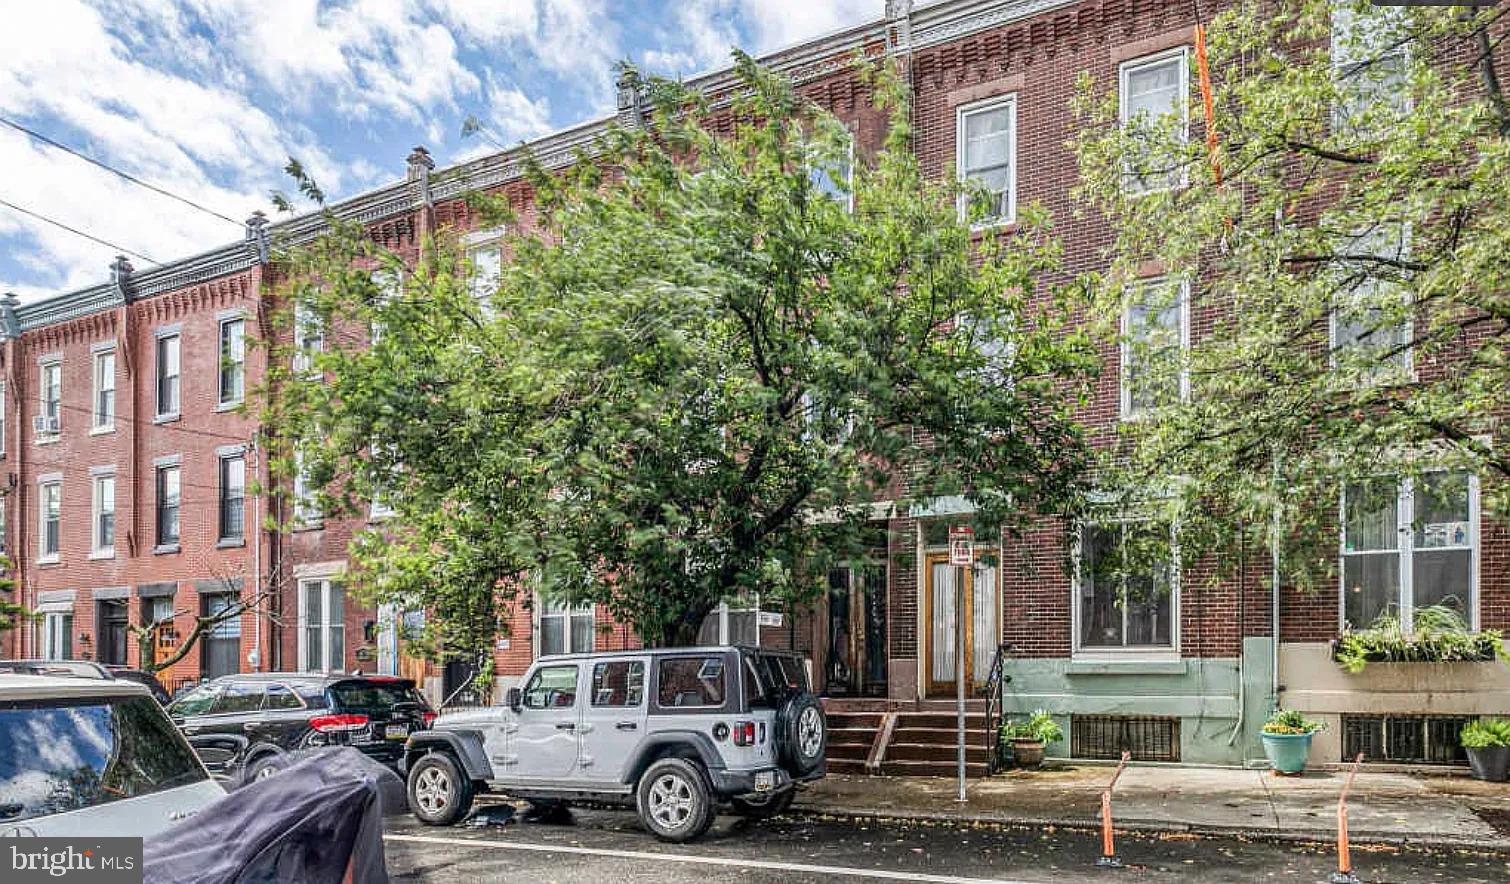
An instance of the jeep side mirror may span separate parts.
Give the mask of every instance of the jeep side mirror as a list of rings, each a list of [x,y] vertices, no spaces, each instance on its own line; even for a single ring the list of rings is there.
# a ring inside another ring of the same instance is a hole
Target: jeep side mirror
[[[505,701],[511,710],[517,713],[522,709],[522,695],[520,689],[516,687],[512,687],[506,690]]]

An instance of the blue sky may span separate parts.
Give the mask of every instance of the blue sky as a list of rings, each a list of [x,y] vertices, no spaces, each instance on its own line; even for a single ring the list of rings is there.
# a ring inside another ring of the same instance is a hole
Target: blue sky
[[[290,154],[299,158],[333,198],[397,179],[410,148],[423,143],[442,165],[515,143],[612,111],[612,65],[625,58],[656,74],[691,74],[724,65],[734,44],[759,53],[883,15],[884,0],[257,0],[0,0],[0,115],[237,220],[259,208],[273,215],[268,193],[289,186],[280,169]],[[136,186],[0,125],[0,198],[156,260],[166,261],[240,238],[240,227]],[[117,250],[0,207],[0,288],[28,300],[102,281]],[[462,123],[470,115],[483,121],[487,135],[462,138]]]

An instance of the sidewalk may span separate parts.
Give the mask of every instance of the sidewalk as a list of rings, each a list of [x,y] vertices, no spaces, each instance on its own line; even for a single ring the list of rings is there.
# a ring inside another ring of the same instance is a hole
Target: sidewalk
[[[1278,777],[1266,770],[1132,765],[1124,772],[1113,795],[1114,822],[1118,829],[1252,835],[1280,839],[1329,840],[1336,836],[1336,800],[1346,774],[1334,771],[1314,771],[1300,777]],[[793,809],[806,813],[914,820],[990,822],[1068,826],[1099,826],[1100,794],[1114,771],[1111,767],[1065,764],[1034,772],[1012,771],[988,778],[968,780],[966,804],[957,803],[954,779],[831,775],[799,794]],[[1349,830],[1354,840],[1444,846],[1466,846],[1510,852],[1510,784],[1481,783],[1457,776],[1419,776],[1395,773],[1359,773],[1349,799]]]

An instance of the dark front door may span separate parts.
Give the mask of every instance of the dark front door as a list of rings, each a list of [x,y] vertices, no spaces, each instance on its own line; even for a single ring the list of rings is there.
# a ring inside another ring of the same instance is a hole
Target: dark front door
[[[831,570],[829,574],[827,601],[827,648],[824,660],[825,693],[832,696],[885,696],[887,692],[887,591],[886,568],[882,563],[868,562]]]
[[[103,664],[125,666],[127,662],[128,634],[127,630],[128,616],[127,600],[100,600],[98,604],[98,662]]]

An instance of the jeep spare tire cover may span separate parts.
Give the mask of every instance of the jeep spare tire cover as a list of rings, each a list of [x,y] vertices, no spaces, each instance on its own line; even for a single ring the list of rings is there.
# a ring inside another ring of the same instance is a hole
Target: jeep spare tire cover
[[[788,697],[779,711],[777,721],[777,732],[780,737],[779,751],[781,759],[796,776],[806,775],[816,770],[823,761],[826,747],[826,721],[819,700],[810,692],[798,691]]]

